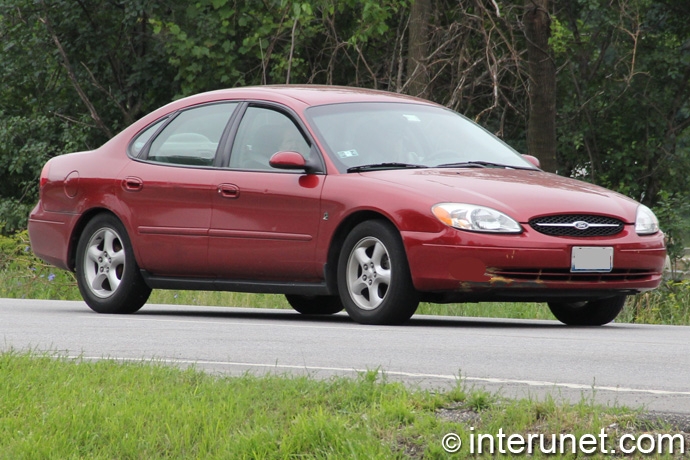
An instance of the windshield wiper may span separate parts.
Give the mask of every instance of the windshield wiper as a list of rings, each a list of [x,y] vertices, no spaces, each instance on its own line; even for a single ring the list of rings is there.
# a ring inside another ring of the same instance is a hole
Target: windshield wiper
[[[372,170],[393,169],[411,169],[428,168],[424,165],[393,162],[384,162],[386,163],[381,163],[362,165],[351,167],[347,169],[347,173],[366,171]]]
[[[490,167],[499,168],[522,169],[534,169],[532,168],[524,167],[508,165],[503,164],[484,161],[465,161],[467,162],[448,163],[442,164],[435,166],[438,168],[485,168]]]

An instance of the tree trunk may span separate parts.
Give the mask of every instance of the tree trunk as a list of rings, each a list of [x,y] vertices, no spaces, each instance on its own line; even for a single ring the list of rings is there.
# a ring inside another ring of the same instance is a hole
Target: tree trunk
[[[424,61],[427,56],[428,48],[428,21],[431,9],[431,5],[430,0],[413,0],[411,7],[409,25],[407,68],[408,88],[407,93],[416,96],[425,97],[428,87],[428,75]]]
[[[556,70],[554,62],[550,55],[548,42],[550,34],[549,0],[525,0],[525,8],[524,21],[528,55],[529,83],[529,111],[527,135],[528,153],[537,157],[540,161],[543,170],[555,173],[557,169],[556,154],[557,141],[555,124],[556,114]]]

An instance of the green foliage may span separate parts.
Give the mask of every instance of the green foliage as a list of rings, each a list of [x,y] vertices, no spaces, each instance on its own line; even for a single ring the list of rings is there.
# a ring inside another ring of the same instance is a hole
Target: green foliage
[[[367,86],[405,92],[408,71],[404,66],[410,7],[409,0],[299,0],[268,0],[264,2],[234,2],[227,0],[172,1],[164,4],[150,0],[74,2],[66,0],[6,0],[0,7],[1,64],[6,84],[0,87],[0,174],[7,179],[0,190],[0,230],[6,234],[24,226],[27,209],[37,200],[36,182],[43,160],[64,152],[94,148],[135,119],[175,97],[222,87],[269,83],[316,83]],[[661,190],[678,197],[690,190],[690,177],[682,171],[690,169],[690,25],[678,19],[690,15],[687,1],[625,0],[614,4],[601,0],[580,0],[553,5],[551,47],[558,66],[558,119],[560,172],[610,187],[653,206],[661,199]],[[504,2],[491,7],[471,1],[449,2],[437,2],[427,20],[429,24],[428,60],[424,64],[429,82],[427,97],[473,116],[518,147],[524,145],[526,104],[525,43],[520,29],[522,9]]]
[[[239,3],[226,0],[202,0],[187,7],[182,14],[169,21],[150,18],[154,31],[165,45],[170,64],[177,69],[176,81],[180,83],[181,95],[225,87],[278,83],[311,83],[350,84],[356,71],[353,67],[353,55],[361,55],[362,46],[373,54],[385,39],[386,34],[404,10],[405,2],[390,0],[385,2],[316,0],[299,2],[282,0],[273,0],[261,3]],[[370,40],[376,40],[372,47],[366,47]]]
[[[674,276],[678,270],[678,266],[685,253],[685,249],[690,243],[690,203],[687,199],[687,194],[678,193],[671,195],[662,189],[659,195],[659,201],[655,208],[655,213],[659,219],[661,227],[666,235],[667,247],[668,254],[672,265],[672,271]]]
[[[690,25],[676,18],[690,15],[690,4],[679,2],[657,2],[649,0],[625,0],[614,5],[600,0],[581,0],[567,4],[558,11],[552,25],[551,43],[561,73],[558,82],[559,119],[558,123],[560,172],[605,186],[650,205],[658,215],[662,228],[669,237],[669,255],[676,264],[686,244],[690,217],[686,203],[690,201],[690,117]]]
[[[0,232],[6,236],[25,227],[27,215],[38,198],[38,178],[45,160],[66,152],[92,149],[144,114],[180,96],[223,87],[270,83],[317,83],[362,86],[405,92],[409,70],[405,65],[411,1],[407,0],[267,0],[263,2],[238,2],[227,0],[169,1],[139,0],[74,2],[67,0],[6,0],[0,4],[0,62],[4,84],[0,86]],[[558,100],[559,172],[605,186],[650,205],[659,215],[674,263],[688,240],[688,213],[682,206],[690,201],[690,56],[690,5],[686,0],[623,0],[613,3],[603,0],[576,0],[553,4],[550,45],[558,68]],[[428,82],[426,96],[471,116],[518,148],[524,146],[527,106],[524,35],[521,30],[522,8],[508,3],[439,0],[427,20],[429,26],[428,57],[423,63]]]
[[[474,412],[480,412],[488,409],[494,405],[496,401],[496,396],[492,394],[482,390],[476,390],[470,394],[467,398],[466,403],[467,407],[471,408]]]
[[[73,300],[79,298],[78,290],[76,286],[76,281],[72,273],[61,270],[46,264],[34,256],[31,250],[27,231],[22,231],[10,237],[0,236],[0,297],[12,297],[27,298]]]
[[[52,156],[56,154],[54,146],[58,143],[56,133],[60,128],[55,126],[54,120],[44,116],[29,117],[18,115],[13,116],[7,115],[0,111],[0,175],[3,179],[0,183],[0,234],[8,234],[26,227],[26,221],[30,208],[34,205],[38,195],[38,177],[45,162]]]
[[[666,324],[671,325],[690,324],[690,279],[682,280],[669,280],[656,290],[629,298],[626,308],[616,321],[646,324]]]
[[[51,0],[40,2],[29,0],[4,0],[0,6],[0,66],[3,70],[3,83],[0,87],[0,178],[0,233],[7,235],[26,226],[26,216],[38,198],[38,178],[45,160],[62,153],[91,149],[100,145],[111,135],[149,111],[169,101],[177,91],[170,83],[172,75],[161,47],[157,45],[147,20],[148,16],[171,14],[170,10],[154,1],[141,0],[121,2],[74,2],[66,0]]]
[[[682,171],[690,170],[690,151],[687,140],[690,115],[690,27],[676,22],[671,28],[669,20],[682,11],[690,13],[689,4],[655,2],[650,0],[625,0],[614,5],[600,0],[581,0],[567,3],[558,13],[553,28],[552,44],[560,71],[558,83],[560,159],[563,174],[578,176],[613,189],[654,206],[661,198],[662,189],[671,194],[683,194],[687,200],[690,187],[690,176]]]

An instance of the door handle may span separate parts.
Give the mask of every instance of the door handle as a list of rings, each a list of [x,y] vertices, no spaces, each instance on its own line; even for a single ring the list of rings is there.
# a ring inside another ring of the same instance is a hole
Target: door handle
[[[240,191],[239,187],[233,184],[220,184],[217,190],[220,196],[224,198],[236,199],[240,196]]]
[[[122,186],[124,190],[129,191],[140,191],[143,187],[143,182],[141,178],[135,177],[126,177],[122,182]]]

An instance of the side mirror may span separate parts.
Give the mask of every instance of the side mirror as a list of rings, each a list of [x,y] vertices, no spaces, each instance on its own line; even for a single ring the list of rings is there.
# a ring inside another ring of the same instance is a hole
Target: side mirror
[[[276,153],[270,158],[269,163],[270,166],[277,169],[292,170],[307,170],[307,164],[305,158],[300,153],[292,151],[281,151]]]
[[[526,154],[523,154],[522,157],[538,168],[540,168],[540,163],[539,159],[534,156]]]

